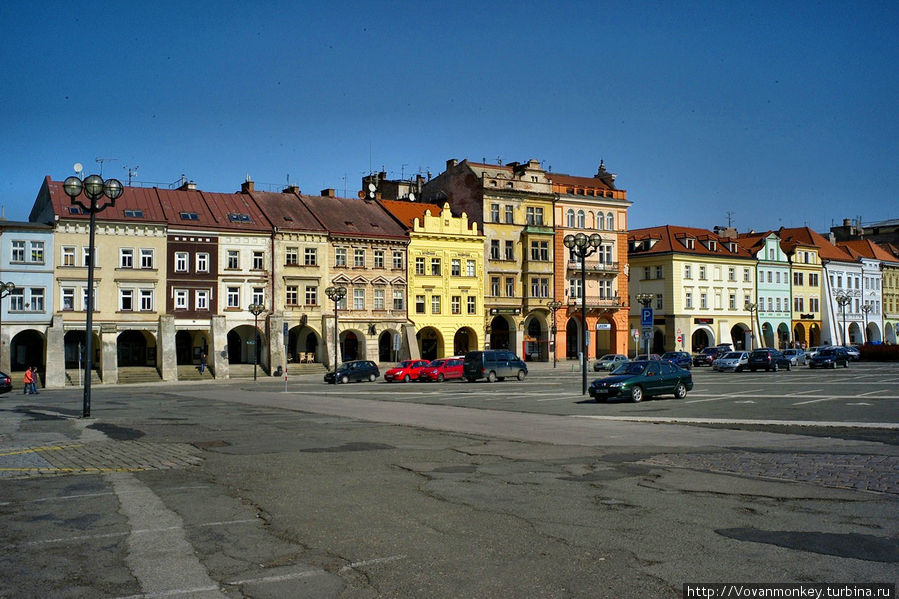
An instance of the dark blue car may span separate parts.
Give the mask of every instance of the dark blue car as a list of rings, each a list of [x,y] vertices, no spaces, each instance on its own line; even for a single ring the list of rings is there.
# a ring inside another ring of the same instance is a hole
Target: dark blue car
[[[809,361],[809,368],[835,368],[839,365],[843,365],[847,369],[851,358],[846,348],[840,347],[830,347],[818,351]]]
[[[689,370],[693,367],[693,358],[690,353],[683,351],[671,351],[665,353],[661,356],[661,360],[670,362],[684,369]]]

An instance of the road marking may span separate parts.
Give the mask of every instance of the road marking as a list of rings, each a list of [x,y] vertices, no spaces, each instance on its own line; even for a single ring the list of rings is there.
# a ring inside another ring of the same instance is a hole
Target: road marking
[[[132,531],[119,532],[91,535],[86,535],[67,537],[62,537],[26,542],[15,545],[7,545],[8,548],[18,548],[61,543],[69,543],[89,540],[120,537],[127,536],[131,534],[148,534],[178,530],[182,528],[181,526],[171,526],[167,527],[137,529]],[[224,526],[232,524],[240,524],[254,522],[259,520],[258,519],[246,519],[205,523],[192,526],[198,528],[205,527]]]
[[[570,418],[583,418],[610,421],[614,421],[683,424],[734,424],[767,425],[819,427],[830,428],[834,427],[849,428],[865,428],[883,430],[899,430],[899,422],[884,423],[880,422],[863,422],[851,421],[847,422],[823,421],[758,420],[744,419],[706,418],[692,418],[649,416],[571,415]]]
[[[842,399],[846,398],[843,396],[827,396],[829,397],[824,397],[812,400],[801,402],[794,403],[791,405],[804,405],[808,404],[821,402]]]
[[[220,588],[216,585],[210,585],[210,586],[173,590],[126,596],[117,598],[118,599],[151,599],[167,597],[174,597],[180,595],[194,595],[198,593],[216,592],[220,592]]]
[[[97,493],[81,494],[61,496],[53,496],[23,500],[16,503],[22,504],[40,502],[61,501],[75,499],[89,498],[114,495],[114,492],[99,492]],[[205,485],[193,486],[173,487],[167,490],[174,491],[204,489],[209,487]],[[0,506],[10,505],[14,502],[0,502]]]
[[[341,568],[338,572],[342,572],[359,567],[399,560],[408,557],[404,554],[380,558],[376,558],[352,563]]]
[[[851,402],[846,404],[846,405],[857,406],[868,406],[872,405],[872,404],[865,402]]]
[[[741,401],[737,401],[733,403],[740,404],[752,404],[757,403],[753,400],[745,400]]]
[[[323,570],[304,570],[295,573],[265,577],[232,581],[227,581],[225,584],[234,586],[248,584],[256,584],[280,582],[313,576],[324,575],[328,573]]]
[[[857,394],[858,397],[860,397],[877,394],[881,394],[886,392],[888,390],[876,390],[874,391],[873,391]]]
[[[822,389],[813,389],[811,390],[799,391],[792,394],[793,395],[801,395],[805,394],[816,393],[822,391]]]
[[[0,456],[9,456],[20,455],[45,451],[58,451],[82,446],[82,444],[71,444],[73,445],[57,446],[44,446],[0,453]]]
[[[727,395],[721,395],[719,396],[714,396],[710,398],[706,399],[692,400],[686,401],[683,403],[698,403],[712,401],[716,401],[724,399],[728,397]]]

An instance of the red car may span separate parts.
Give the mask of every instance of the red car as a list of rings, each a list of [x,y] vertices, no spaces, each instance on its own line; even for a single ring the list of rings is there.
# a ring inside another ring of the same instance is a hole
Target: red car
[[[388,382],[393,381],[399,381],[408,382],[411,380],[418,380],[422,369],[426,368],[430,362],[426,360],[408,360],[400,363],[396,366],[386,371],[383,378]]]
[[[461,379],[463,375],[463,358],[452,357],[452,358],[439,359],[431,361],[427,368],[422,369],[420,375],[420,380],[425,381],[436,381],[440,382],[450,379]]]

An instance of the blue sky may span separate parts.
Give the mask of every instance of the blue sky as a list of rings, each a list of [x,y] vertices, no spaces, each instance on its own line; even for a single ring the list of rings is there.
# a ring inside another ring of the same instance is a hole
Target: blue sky
[[[894,2],[576,2],[406,3],[197,2],[5,2],[0,5],[0,63],[6,79],[0,97],[0,202],[9,220],[25,220],[45,174],[63,180],[80,161],[88,174],[100,170],[95,158],[115,158],[103,164],[103,175],[127,180],[126,167],[139,167],[135,180],[168,185],[184,175],[206,191],[235,191],[248,174],[263,189],[291,181],[310,194],[329,186],[354,197],[364,174],[385,169],[393,179],[419,172],[439,174],[449,158],[511,162],[536,158],[556,172],[592,177],[601,158],[631,199],[630,228],[669,223],[710,228],[731,221],[741,230],[807,225],[823,231],[846,216],[870,222],[899,216],[899,5]]]

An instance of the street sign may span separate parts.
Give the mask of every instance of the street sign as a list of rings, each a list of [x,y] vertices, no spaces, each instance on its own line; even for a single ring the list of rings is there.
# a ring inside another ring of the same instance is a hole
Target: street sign
[[[283,332],[284,346],[288,348],[289,342],[289,326],[287,322],[283,322]]]
[[[395,333],[393,339],[393,351],[397,351],[401,349],[401,337],[399,333]]]
[[[639,336],[640,334],[638,329],[632,329],[631,331],[631,335],[634,339],[635,341],[639,339]]]
[[[596,326],[596,330],[611,330],[611,324],[609,323],[597,323]]]
[[[652,327],[653,323],[653,308],[649,307],[645,307],[641,309],[641,326],[645,328],[646,327]]]

